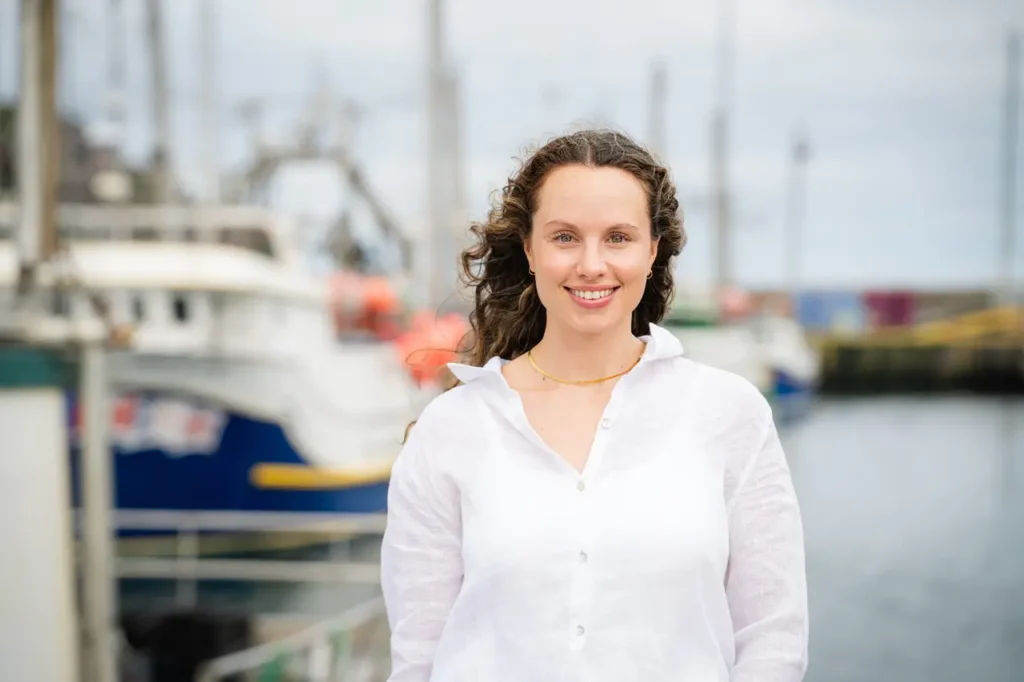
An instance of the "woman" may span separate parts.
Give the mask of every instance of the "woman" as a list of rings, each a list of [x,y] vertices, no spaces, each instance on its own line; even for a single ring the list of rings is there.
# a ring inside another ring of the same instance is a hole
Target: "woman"
[[[685,242],[674,185],[666,169],[634,142],[617,132],[583,131],[553,140],[535,152],[509,182],[485,224],[472,228],[479,243],[463,255],[463,270],[475,288],[472,362],[449,365],[460,385],[436,398],[413,427],[392,472],[387,526],[382,549],[382,582],[392,633],[392,682],[538,682],[573,679],[597,682],[795,682],[802,679],[807,661],[807,612],[802,526],[792,482],[767,403],[753,386],[737,376],[690,361],[673,335],[658,326],[673,294],[672,261]]]

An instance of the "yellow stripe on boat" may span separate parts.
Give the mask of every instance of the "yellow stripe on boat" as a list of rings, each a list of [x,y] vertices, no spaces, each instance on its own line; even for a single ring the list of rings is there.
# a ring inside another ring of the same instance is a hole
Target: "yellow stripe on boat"
[[[250,481],[255,487],[263,489],[292,490],[318,490],[341,489],[384,483],[389,480],[391,471],[391,462],[373,467],[349,468],[334,468],[317,467],[301,464],[271,463],[259,463],[250,468]]]

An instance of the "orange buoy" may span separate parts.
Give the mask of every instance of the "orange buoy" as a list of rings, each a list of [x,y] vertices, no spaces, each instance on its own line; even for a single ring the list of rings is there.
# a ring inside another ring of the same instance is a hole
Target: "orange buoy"
[[[434,385],[441,382],[447,363],[457,361],[459,347],[469,327],[468,322],[460,316],[451,314],[438,318],[428,311],[419,311],[413,315],[409,329],[396,339],[396,347],[401,360],[406,366],[416,383],[420,385]]]

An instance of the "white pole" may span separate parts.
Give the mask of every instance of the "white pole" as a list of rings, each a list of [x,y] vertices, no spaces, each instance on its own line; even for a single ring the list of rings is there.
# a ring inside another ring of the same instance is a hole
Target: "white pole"
[[[220,201],[220,193],[217,102],[216,97],[216,71],[215,66],[216,46],[215,0],[202,0],[200,10],[201,14],[200,37],[201,66],[202,130],[204,179],[203,196],[206,203],[215,204]]]
[[[42,131],[41,44],[42,0],[22,0],[20,21],[21,63],[21,87],[18,105],[18,147],[17,170],[20,211],[20,228],[17,235],[17,242],[19,263],[23,268],[32,269],[42,260],[42,231],[44,191],[43,164],[45,149]]]
[[[12,367],[8,363],[6,380],[0,365],[0,431],[3,435],[1,449],[5,472],[0,478],[0,545],[8,555],[0,565],[0,680],[72,682],[79,679],[71,528],[65,398],[58,384],[3,387]]]
[[[81,479],[84,551],[82,559],[83,589],[83,612],[87,637],[90,682],[116,682],[117,669],[115,640],[116,588],[113,566],[113,544],[111,510],[114,500],[112,492],[112,457],[108,444],[109,412],[108,408],[105,351],[99,341],[90,341],[82,348],[79,387],[79,404],[82,416]]]

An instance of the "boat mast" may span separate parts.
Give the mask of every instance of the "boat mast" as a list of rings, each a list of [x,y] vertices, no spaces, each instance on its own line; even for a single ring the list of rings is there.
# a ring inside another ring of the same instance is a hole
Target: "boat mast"
[[[1016,304],[1017,294],[1015,284],[1015,264],[1017,243],[1016,226],[1017,153],[1020,75],[1020,35],[1012,31],[1007,38],[1006,51],[1006,74],[1004,102],[1004,120],[1001,147],[1003,153],[1001,161],[1000,220],[1000,232],[998,258],[998,290],[1006,305]]]
[[[733,236],[732,213],[732,201],[729,172],[729,128],[732,99],[734,48],[736,24],[735,9],[735,0],[718,0],[719,20],[717,50],[717,71],[715,101],[712,122],[712,162],[711,167],[715,231],[715,283],[719,289],[735,284],[732,269]]]
[[[203,0],[200,4],[200,66],[202,125],[202,157],[203,179],[201,194],[202,202],[208,204],[217,204],[220,200],[218,114],[216,91],[216,0]]]
[[[445,124],[443,107],[445,90],[444,71],[443,0],[427,0],[427,139],[426,168],[427,210],[429,221],[427,233],[427,251],[428,305],[435,309],[441,304],[444,296],[444,277],[442,263],[445,257],[447,206],[445,200],[447,188],[443,178]]]
[[[650,76],[649,97],[648,145],[651,152],[663,164],[667,164],[665,144],[666,144],[666,110],[667,88],[667,73],[665,63],[660,61],[653,65]]]
[[[173,193],[171,149],[171,129],[162,15],[162,0],[149,0],[147,6],[147,44],[150,62],[151,80],[151,112],[154,121],[155,139],[152,160],[152,170],[154,181],[154,201],[159,204],[165,204],[171,201]]]

